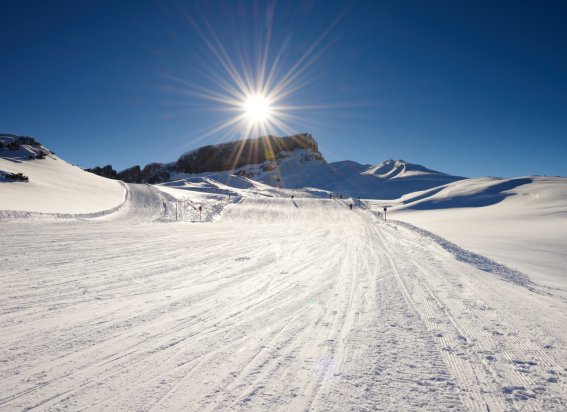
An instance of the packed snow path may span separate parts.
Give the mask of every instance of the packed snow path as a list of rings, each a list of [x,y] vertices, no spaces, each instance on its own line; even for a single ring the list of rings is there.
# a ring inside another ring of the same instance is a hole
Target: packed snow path
[[[8,410],[291,410],[531,410],[560,411],[567,410],[566,343],[562,336],[567,305],[552,293],[521,282],[515,283],[461,261],[429,239],[405,227],[381,223],[362,210],[350,211],[344,201],[312,199],[246,199],[227,207],[217,224],[156,223],[163,200],[159,196],[145,209],[148,222],[135,224],[127,219],[135,210],[117,213],[118,220],[61,222],[37,221],[0,222],[0,410]],[[140,190],[141,204],[155,196]]]

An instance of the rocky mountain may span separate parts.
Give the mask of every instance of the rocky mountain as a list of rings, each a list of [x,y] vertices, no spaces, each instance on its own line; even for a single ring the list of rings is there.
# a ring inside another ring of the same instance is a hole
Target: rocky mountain
[[[208,172],[231,171],[238,172],[241,168],[251,165],[261,165],[268,170],[276,167],[278,161],[286,157],[288,153],[300,150],[308,151],[313,159],[325,161],[319,151],[317,142],[310,134],[304,133],[286,137],[266,136],[215,145],[208,145],[183,154],[177,161],[165,164],[159,163],[151,163],[142,168],[137,165],[118,172],[109,165],[102,167],[97,167],[86,170],[98,175],[131,183],[158,183],[165,182],[184,174],[196,174]],[[247,174],[241,170],[241,174]]]
[[[0,133],[0,157],[11,159],[14,161],[18,161],[38,159],[43,159],[47,156],[54,153],[42,146],[40,142],[33,138],[28,136],[22,136],[11,134]]]

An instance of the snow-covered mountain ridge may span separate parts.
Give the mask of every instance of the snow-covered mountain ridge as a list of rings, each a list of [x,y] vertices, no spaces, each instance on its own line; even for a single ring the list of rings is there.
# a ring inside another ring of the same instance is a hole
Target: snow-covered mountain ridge
[[[401,178],[413,176],[440,176],[445,177],[449,175],[432,170],[420,165],[406,162],[403,160],[397,160],[389,159],[376,166],[369,167],[363,174],[371,175],[379,178],[386,179]]]
[[[266,136],[252,139],[202,147],[184,154],[175,162],[164,164],[153,163],[146,165],[142,170],[138,165],[116,173],[110,165],[103,168],[88,169],[93,173],[131,183],[162,183],[184,179],[213,175],[222,180],[226,179],[227,175],[243,176],[274,187],[295,189],[305,187],[312,187],[356,197],[394,199],[408,193],[435,187],[462,179],[458,176],[453,176],[400,160],[388,160],[376,165],[364,165],[353,161],[327,162],[319,150],[317,141],[308,133],[284,137]]]

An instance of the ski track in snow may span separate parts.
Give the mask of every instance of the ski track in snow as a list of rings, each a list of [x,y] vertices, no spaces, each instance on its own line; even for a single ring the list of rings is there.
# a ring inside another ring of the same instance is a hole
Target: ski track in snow
[[[348,211],[347,202],[324,199],[243,198],[236,205],[220,202],[204,205],[204,224],[164,223],[179,220],[199,220],[195,204],[176,202],[148,185],[128,185],[127,203],[113,213],[86,221],[55,221],[31,219],[1,222],[0,255],[0,410],[310,410],[467,410],[476,411],[523,410],[567,411],[566,345],[552,335],[553,323],[539,322],[538,309],[551,306],[565,314],[565,302],[497,277],[503,273],[486,273],[471,261],[455,259],[454,252],[407,226],[380,223],[363,210]]]
[[[524,274],[476,253],[463,249],[455,244],[435,234],[405,222],[397,221],[392,221],[397,225],[402,226],[417,232],[425,238],[429,238],[440,245],[444,249],[453,255],[456,259],[476,267],[481,270],[496,274],[509,281],[534,290],[534,284],[530,281],[529,277]]]

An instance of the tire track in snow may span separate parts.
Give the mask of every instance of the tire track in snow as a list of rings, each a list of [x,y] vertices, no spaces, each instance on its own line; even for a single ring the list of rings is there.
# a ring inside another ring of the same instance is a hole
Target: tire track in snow
[[[487,404],[481,395],[482,391],[479,380],[469,364],[468,365],[461,359],[450,351],[449,353],[442,353],[443,357],[446,358],[446,364],[450,369],[454,378],[459,382],[461,397],[464,405],[470,410],[483,410]],[[418,314],[428,327],[432,326],[428,321],[429,317],[419,307],[416,303],[406,285],[409,279],[407,279],[409,274],[404,272],[404,279],[403,279],[392,257],[392,249],[389,248],[381,232],[376,231],[385,249],[389,252],[385,255],[389,262],[391,268],[399,285],[404,298],[413,309],[416,314]],[[448,319],[458,331],[458,327],[452,318]],[[465,391],[466,396],[462,395]]]

